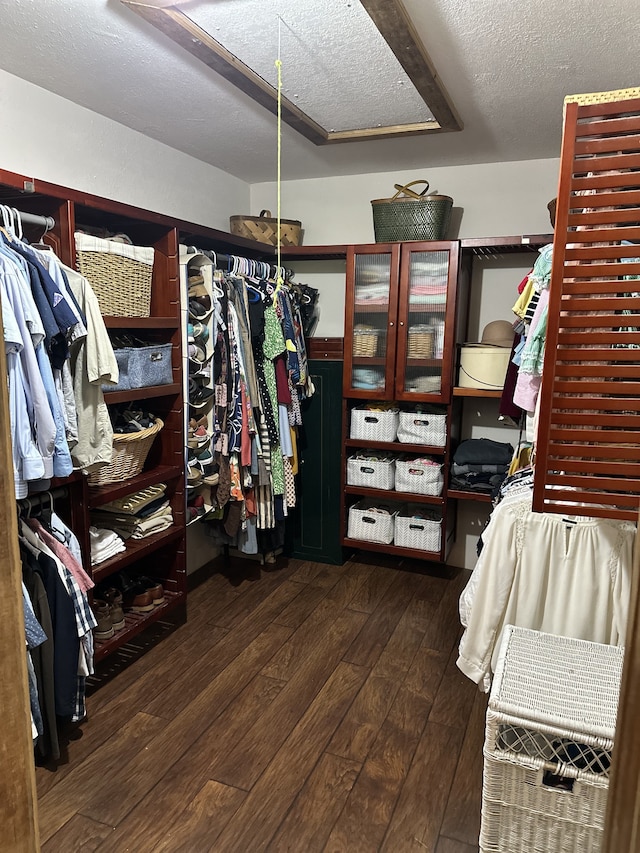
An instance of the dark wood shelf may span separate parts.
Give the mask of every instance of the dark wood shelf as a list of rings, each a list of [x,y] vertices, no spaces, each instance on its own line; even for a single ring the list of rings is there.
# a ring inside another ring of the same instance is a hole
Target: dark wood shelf
[[[418,444],[411,444],[396,442],[385,442],[364,440],[348,438],[345,442],[346,447],[355,447],[367,449],[390,450],[395,452],[410,453],[426,453],[430,455],[444,455],[447,448],[434,446]]]
[[[467,238],[460,241],[462,250],[472,250],[474,254],[487,257],[528,251],[535,252],[543,246],[553,242],[554,234],[538,234],[536,235],[525,235],[479,238]]]
[[[182,385],[178,383],[165,384],[167,385],[150,386],[145,388],[108,392],[104,394],[105,401],[108,405],[137,400],[166,396],[172,396],[182,393]]]
[[[454,499],[487,503],[491,503],[492,499],[490,494],[460,490],[458,489],[448,489],[447,494],[449,498]]]
[[[390,307],[388,302],[384,304],[375,303],[375,304],[360,303],[356,302],[354,305],[354,314],[360,314],[389,313]]]
[[[442,367],[443,362],[442,358],[438,359],[430,358],[406,358],[406,367]]]
[[[433,496],[390,490],[375,489],[350,485],[345,486],[345,493],[355,495],[379,499],[387,501],[400,502],[422,503],[440,506],[444,505],[444,498],[441,496]]]
[[[344,244],[329,245],[288,247],[281,250],[281,254],[282,260],[290,261],[299,260],[319,260],[346,259],[348,246]]]
[[[502,388],[498,390],[488,389],[468,388],[460,387],[453,387],[453,396],[462,397],[488,398],[501,399],[503,392]]]
[[[89,507],[94,508],[140,490],[148,486],[173,480],[183,475],[183,469],[177,466],[160,465],[130,478],[124,482],[109,484],[89,489]]]
[[[112,638],[104,641],[94,640],[94,662],[97,663],[126,643],[153,623],[168,616],[173,610],[186,603],[186,592],[179,592],[173,593],[165,591],[165,602],[148,613],[133,613],[125,610],[125,628],[116,632]]]
[[[180,319],[175,317],[135,317],[103,316],[106,328],[123,329],[133,328],[138,329],[165,329],[174,330],[180,328]]]
[[[382,366],[386,365],[386,359],[382,357],[374,357],[358,356],[354,356],[352,360],[352,365],[375,366]]]
[[[345,536],[342,540],[343,546],[362,550],[379,552],[394,555],[433,562],[442,562],[441,552],[431,552],[397,546],[393,544],[384,544],[354,539]]]
[[[127,549],[112,558],[92,567],[92,576],[96,584],[118,571],[150,554],[162,547],[183,537],[184,529],[173,526],[159,533],[140,540],[127,539],[125,543]]]

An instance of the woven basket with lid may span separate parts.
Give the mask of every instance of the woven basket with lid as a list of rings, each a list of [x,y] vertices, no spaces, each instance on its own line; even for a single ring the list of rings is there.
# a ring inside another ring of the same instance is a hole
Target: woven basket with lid
[[[230,217],[230,229],[231,233],[242,237],[274,246],[278,246],[278,235],[277,218],[273,218],[270,210],[261,210],[259,217],[236,215]],[[297,220],[280,219],[280,245],[285,247],[298,246],[302,244],[303,231],[301,222]]]

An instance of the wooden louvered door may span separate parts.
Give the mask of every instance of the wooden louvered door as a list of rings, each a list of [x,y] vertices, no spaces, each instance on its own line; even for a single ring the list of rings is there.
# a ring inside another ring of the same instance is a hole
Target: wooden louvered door
[[[557,209],[547,337],[536,458],[534,510],[636,520],[640,501],[640,90],[633,90],[634,99],[620,100],[626,92],[567,99]]]

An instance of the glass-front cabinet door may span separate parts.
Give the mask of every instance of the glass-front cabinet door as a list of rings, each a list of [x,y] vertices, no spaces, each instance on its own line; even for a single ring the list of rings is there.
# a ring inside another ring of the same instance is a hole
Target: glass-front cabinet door
[[[345,318],[344,393],[349,396],[370,399],[392,399],[394,394],[400,248],[399,244],[377,244],[368,246],[349,247],[347,257],[347,281]]]
[[[421,399],[447,403],[450,396],[454,348],[457,269],[458,265],[458,244],[449,242],[403,243],[401,252],[395,397],[399,400]]]

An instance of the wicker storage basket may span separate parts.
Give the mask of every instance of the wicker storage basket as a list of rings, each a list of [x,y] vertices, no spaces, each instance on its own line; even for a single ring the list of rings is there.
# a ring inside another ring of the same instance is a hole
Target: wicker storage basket
[[[510,626],[505,627],[488,709],[484,750],[485,760],[480,848],[483,853],[546,853],[552,849],[566,853],[598,853],[601,847],[624,649]]]
[[[405,509],[399,512],[395,520],[394,541],[397,546],[432,552],[439,552],[441,548],[441,540],[442,518],[434,512],[427,511],[420,505],[410,505]]]
[[[428,359],[433,358],[434,353],[435,331],[432,327],[425,325],[419,324],[409,328],[407,338],[407,357],[411,359]]]
[[[384,544],[391,544],[394,537],[394,523],[396,515],[401,508],[399,505],[379,502],[373,504],[369,501],[360,501],[349,509],[348,524],[348,538]]]
[[[278,237],[277,218],[272,217],[270,210],[262,210],[258,217],[236,215],[230,217],[230,233],[274,246],[278,246]],[[280,219],[280,246],[302,246],[303,231],[301,222],[297,220]]]
[[[426,195],[429,185],[426,180],[417,180],[404,185],[396,184],[396,193],[392,198],[371,200],[376,242],[391,242],[421,240],[445,240],[450,220],[453,203],[452,197],[434,194]],[[417,184],[426,184],[419,194],[410,188]]]
[[[444,480],[440,464],[430,464],[419,459],[409,460],[397,459],[396,464],[395,491],[435,496],[439,496],[442,492]]]
[[[90,486],[99,486],[123,481],[140,473],[144,466],[147,456],[156,437],[165,424],[160,418],[156,418],[153,426],[135,433],[121,434],[114,433],[112,462],[89,473],[88,482]]]
[[[379,331],[373,327],[362,325],[357,325],[353,331],[353,357],[375,357],[377,353]]]
[[[399,413],[397,409],[382,411],[354,408],[351,413],[350,432],[350,438],[355,439],[388,442],[392,442],[396,440]]]
[[[154,251],[153,247],[135,247],[113,241],[97,238],[77,232],[75,236],[77,267],[79,271],[89,282],[96,295],[102,314],[108,316],[137,317],[150,317],[150,312]]]
[[[390,490],[394,488],[395,478],[395,461],[392,457],[384,458],[360,458],[353,456],[347,460],[347,484],[357,486]]]
[[[397,436],[399,442],[416,444],[429,445],[436,447],[444,447],[446,443],[446,414],[426,412],[401,412],[399,414],[399,421]]]

